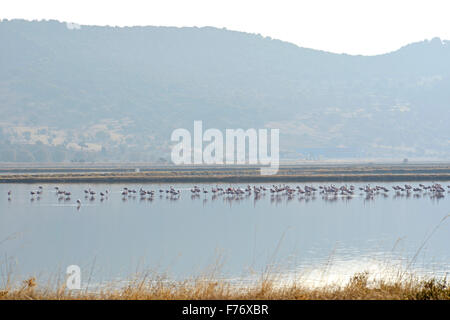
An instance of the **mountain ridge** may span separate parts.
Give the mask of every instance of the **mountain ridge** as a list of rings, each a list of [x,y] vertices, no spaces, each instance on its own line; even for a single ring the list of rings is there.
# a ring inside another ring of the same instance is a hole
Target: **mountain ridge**
[[[85,27],[69,29],[67,24],[55,21],[37,22],[3,20],[0,24],[0,41],[8,44],[0,54],[0,110],[3,116],[0,133],[3,141],[0,161],[68,161],[93,160],[150,161],[167,160],[170,153],[170,132],[179,127],[191,129],[194,120],[203,120],[205,127],[229,128],[276,127],[281,131],[280,141],[282,156],[289,158],[373,157],[380,154],[387,157],[424,157],[449,159],[450,133],[447,124],[450,97],[450,43],[436,38],[410,44],[390,53],[373,56],[339,54],[300,47],[294,44],[258,35],[209,27]]]
[[[276,41],[293,46],[298,48],[337,55],[344,55],[354,57],[374,57],[386,55],[400,51],[408,47],[424,44],[431,43],[445,45],[450,45],[450,40],[441,38],[437,36],[404,44],[398,47],[398,49],[393,50],[382,53],[370,55],[345,53],[346,52],[339,53],[317,48],[305,47],[295,43],[285,40],[274,38],[270,36],[264,36],[259,33],[255,33],[230,29],[225,27],[221,28],[212,26],[169,26],[163,25],[159,26],[153,25],[123,25],[125,26],[110,25],[83,24],[54,19],[36,19],[32,20],[22,19],[9,19],[6,18],[0,19],[0,23],[4,22],[7,23],[48,23],[55,24],[62,28],[77,30],[81,29],[82,27],[95,28],[105,28],[129,30],[135,29],[156,28],[181,30],[179,29],[209,29],[234,33],[238,33],[246,35],[259,37],[265,39]]]

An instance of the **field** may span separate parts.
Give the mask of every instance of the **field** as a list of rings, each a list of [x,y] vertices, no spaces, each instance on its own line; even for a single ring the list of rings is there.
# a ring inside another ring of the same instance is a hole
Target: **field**
[[[85,183],[89,182],[94,183],[106,182],[111,183],[117,182],[140,183],[174,183],[181,182],[190,183],[227,182],[231,183],[282,182],[319,182],[323,181],[334,182],[411,181],[450,181],[450,164],[446,163],[432,164],[363,164],[281,165],[276,175],[264,176],[260,174],[260,168],[255,166],[160,166],[139,164],[95,165],[52,165],[28,167],[13,165],[0,167],[0,183]]]

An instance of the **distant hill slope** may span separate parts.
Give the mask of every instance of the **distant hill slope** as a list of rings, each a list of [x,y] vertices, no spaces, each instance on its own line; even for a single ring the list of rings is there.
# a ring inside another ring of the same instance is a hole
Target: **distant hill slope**
[[[437,39],[411,44],[391,53],[377,56],[349,56],[302,48],[292,44],[256,35],[213,28],[131,27],[126,28],[89,26],[69,29],[66,24],[55,21],[30,22],[22,20],[4,21],[0,22],[0,115],[0,161],[122,160],[141,161],[155,161],[169,156],[170,132],[179,127],[192,128],[194,120],[203,120],[205,128],[280,128],[281,155],[286,158],[395,157],[411,157],[450,158],[450,42]]]

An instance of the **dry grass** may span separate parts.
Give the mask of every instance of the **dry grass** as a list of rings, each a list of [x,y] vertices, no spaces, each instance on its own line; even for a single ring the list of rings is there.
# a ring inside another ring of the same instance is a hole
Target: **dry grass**
[[[392,281],[386,282],[382,280],[374,281],[369,281],[369,275],[366,271],[354,275],[345,286],[329,286],[317,288],[306,288],[297,283],[281,286],[275,281],[264,277],[253,284],[245,286],[238,286],[234,283],[226,281],[201,278],[183,281],[169,281],[163,278],[150,279],[145,276],[139,279],[131,281],[125,286],[119,287],[112,285],[89,291],[83,290],[68,290],[64,285],[53,289],[49,287],[40,287],[35,278],[31,278],[14,287],[7,287],[0,290],[0,299],[12,300],[25,299],[69,300],[73,299],[90,300],[195,300],[207,300],[211,299],[218,300],[256,300],[260,299],[267,300],[393,300],[450,300],[450,286],[446,279],[415,280],[411,278],[407,280]]]

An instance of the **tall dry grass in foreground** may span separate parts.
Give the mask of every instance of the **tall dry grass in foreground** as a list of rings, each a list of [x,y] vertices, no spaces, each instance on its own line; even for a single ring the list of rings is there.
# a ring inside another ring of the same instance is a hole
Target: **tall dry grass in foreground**
[[[105,286],[96,290],[68,290],[64,285],[56,288],[40,287],[33,277],[15,287],[5,287],[0,290],[0,300],[19,299],[57,299],[68,300],[72,299],[115,300],[195,300],[199,299],[206,300],[212,299],[223,300],[235,299],[240,300],[252,299],[301,300],[374,300],[450,300],[450,286],[446,279],[415,280],[411,278],[407,280],[391,281],[387,282],[382,280],[369,281],[369,275],[366,271],[354,275],[345,286],[329,286],[318,288],[306,288],[297,283],[282,285],[273,280],[263,278],[251,285],[239,286],[228,281],[208,279],[198,279],[182,281],[170,281],[162,279],[149,279],[145,277],[130,282],[123,287]]]

